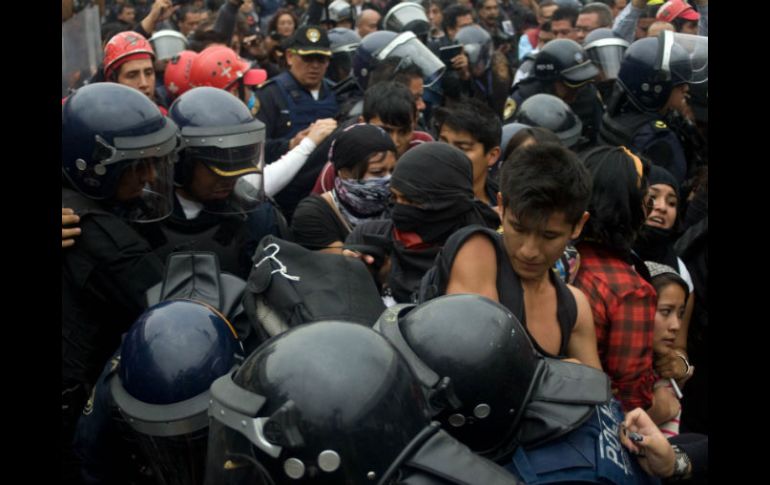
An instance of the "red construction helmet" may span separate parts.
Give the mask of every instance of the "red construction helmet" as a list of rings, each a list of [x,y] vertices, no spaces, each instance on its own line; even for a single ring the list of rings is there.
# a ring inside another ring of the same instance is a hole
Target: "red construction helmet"
[[[656,16],[656,20],[669,22],[669,23],[678,18],[690,21],[698,21],[700,17],[699,13],[690,5],[683,0],[670,0],[662,5],[659,9]]]
[[[191,68],[193,61],[199,54],[190,50],[184,50],[172,57],[169,61],[166,67],[164,77],[164,84],[167,92],[173,100],[191,88],[190,81]]]
[[[189,80],[191,87],[209,86],[226,90],[232,87],[242,77],[245,85],[258,85],[265,81],[267,77],[266,71],[259,69],[252,69],[249,62],[241,58],[231,49],[223,45],[211,45],[199,53],[193,60],[190,72]]]
[[[154,61],[155,55],[151,45],[147,39],[137,32],[131,31],[125,31],[117,34],[111,38],[105,46],[104,51],[104,57],[103,61],[105,78],[109,79],[112,73],[116,70],[124,63],[130,60],[148,58]]]

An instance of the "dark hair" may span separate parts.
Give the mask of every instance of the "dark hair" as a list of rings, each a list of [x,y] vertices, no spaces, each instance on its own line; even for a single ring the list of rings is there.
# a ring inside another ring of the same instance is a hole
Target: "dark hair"
[[[556,134],[555,134],[549,129],[541,127],[527,127],[521,129],[510,138],[503,154],[501,160],[508,160],[513,152],[515,150],[528,140],[534,140],[535,144],[542,144],[546,143],[563,144]]]
[[[502,165],[500,177],[500,188],[504,208],[510,209],[518,219],[528,219],[538,223],[544,223],[550,215],[557,212],[563,212],[567,222],[573,225],[577,224],[588,206],[592,190],[591,176],[575,153],[559,144],[551,143],[545,143],[521,148],[512,153],[511,158]]]
[[[275,13],[271,19],[268,24],[267,32],[270,33],[277,31],[277,26],[279,18],[284,15],[288,15],[292,18],[295,28],[295,32],[299,27],[299,22],[297,17],[294,12],[288,9],[284,8],[279,8]]]
[[[601,3],[611,8],[616,6],[616,0],[595,0],[591,3]]]
[[[695,20],[689,20],[681,17],[677,17],[671,21],[672,26],[673,25],[676,32],[681,32],[684,26],[689,23],[695,24],[697,26],[699,21]]]
[[[593,191],[588,210],[591,215],[583,230],[583,236],[597,241],[624,254],[629,252],[634,241],[646,218],[643,206],[647,190],[647,176],[649,172],[649,162],[641,157],[644,176],[640,179],[633,160],[622,147],[601,146],[591,150],[583,155],[583,161],[593,179]]]
[[[412,79],[416,77],[423,78],[422,70],[415,64],[411,62],[403,62],[402,57],[389,57],[379,62],[370,75],[368,83],[368,88],[380,82],[390,80],[395,81],[408,86]]]
[[[381,121],[387,124],[399,127],[411,127],[417,115],[416,107],[411,91],[403,84],[393,81],[384,81],[367,89],[364,95],[363,115],[365,122],[369,123],[372,118],[379,117]]]
[[[684,291],[686,301],[689,295],[689,288],[686,282],[680,275],[668,272],[653,276],[650,282],[659,296],[663,289],[672,284],[678,284]]]
[[[186,16],[190,13],[195,14],[200,14],[205,12],[205,10],[201,8],[196,7],[190,4],[186,4],[177,10],[174,15],[175,23],[177,25],[185,20]]]
[[[612,12],[610,8],[603,3],[594,2],[587,5],[580,10],[578,14],[584,14],[597,13],[599,22],[599,27],[611,27],[613,22]]]
[[[483,144],[485,153],[498,146],[502,136],[502,124],[500,119],[488,105],[473,98],[464,98],[459,102],[454,103],[448,107],[439,107],[434,111],[433,116],[437,132],[440,132],[443,124],[455,131],[464,131],[469,133],[471,137]]]
[[[573,28],[575,27],[576,21],[579,14],[577,9],[572,7],[560,7],[556,10],[555,10],[551,18],[551,22],[563,20],[568,20]]]
[[[446,34],[448,28],[455,28],[457,21],[457,17],[468,15],[472,15],[472,10],[466,6],[458,4],[454,4],[445,9],[443,13],[442,22],[442,28]]]
[[[126,1],[125,3],[120,6],[117,12],[117,16],[122,15],[125,9],[130,8],[135,10],[135,6],[132,2]]]

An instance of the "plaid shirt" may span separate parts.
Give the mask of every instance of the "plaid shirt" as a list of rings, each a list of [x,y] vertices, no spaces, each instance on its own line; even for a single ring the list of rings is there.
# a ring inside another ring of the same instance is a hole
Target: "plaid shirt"
[[[647,409],[652,405],[653,386],[656,380],[653,370],[653,343],[654,321],[657,295],[653,287],[639,275],[630,264],[622,260],[615,254],[593,243],[582,242],[577,245],[580,254],[581,262],[574,284],[585,293],[591,306],[597,334],[598,352],[603,369],[610,377],[615,394],[626,412],[637,407]]]

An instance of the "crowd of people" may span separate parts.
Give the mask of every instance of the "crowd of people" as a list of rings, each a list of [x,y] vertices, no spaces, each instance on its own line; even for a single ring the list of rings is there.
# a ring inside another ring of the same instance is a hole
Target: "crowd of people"
[[[62,481],[81,484],[385,484],[708,483],[708,0],[62,0],[62,26],[86,10],[99,12],[103,56],[99,68],[62,72]]]

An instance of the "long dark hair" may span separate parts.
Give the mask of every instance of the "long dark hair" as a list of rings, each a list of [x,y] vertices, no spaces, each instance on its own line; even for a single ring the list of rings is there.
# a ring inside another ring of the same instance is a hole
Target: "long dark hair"
[[[624,147],[601,146],[593,149],[583,155],[583,161],[593,180],[591,197],[588,208],[590,217],[582,232],[582,239],[598,242],[625,255],[630,253],[631,247],[646,218],[644,206],[647,189],[647,176],[649,172],[649,162],[634,155]],[[641,178],[637,169],[639,163],[642,169]]]

